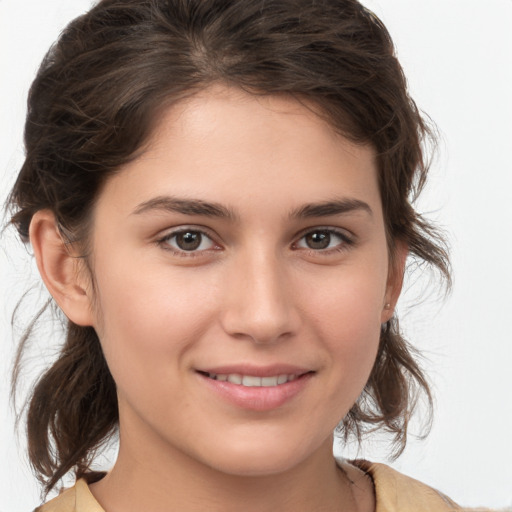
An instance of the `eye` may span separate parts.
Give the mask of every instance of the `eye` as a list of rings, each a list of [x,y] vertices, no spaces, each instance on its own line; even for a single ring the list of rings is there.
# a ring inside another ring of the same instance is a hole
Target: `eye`
[[[337,230],[324,228],[326,229],[317,229],[310,231],[303,235],[295,245],[296,248],[318,251],[341,250],[347,246],[353,244],[353,241],[345,234]]]
[[[166,248],[178,253],[193,253],[213,249],[217,246],[208,235],[201,231],[193,229],[183,229],[169,233],[163,238],[157,241]]]

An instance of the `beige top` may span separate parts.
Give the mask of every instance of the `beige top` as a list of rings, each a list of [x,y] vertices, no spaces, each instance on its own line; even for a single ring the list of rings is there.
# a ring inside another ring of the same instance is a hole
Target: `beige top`
[[[355,461],[356,465],[372,477],[374,483],[376,496],[376,512],[437,512],[460,511],[464,510],[442,494],[428,486],[416,480],[406,476],[383,464],[371,463],[364,461]],[[85,480],[81,478],[75,486],[63,492],[57,497],[33,512],[105,512],[92,495]]]

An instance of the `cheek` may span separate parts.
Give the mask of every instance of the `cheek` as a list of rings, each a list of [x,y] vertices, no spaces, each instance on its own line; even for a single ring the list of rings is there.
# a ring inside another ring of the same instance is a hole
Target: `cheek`
[[[115,378],[121,378],[126,369],[132,374],[146,375],[149,367],[156,373],[159,368],[166,373],[171,372],[180,361],[180,356],[193,342],[201,337],[207,323],[205,319],[210,318],[213,313],[208,306],[211,302],[203,287],[194,286],[191,280],[178,275],[166,276],[161,273],[154,275],[146,268],[146,272],[139,272],[135,269],[128,270],[121,268],[114,270],[110,267],[108,273],[97,272],[98,290],[98,308],[101,312],[101,320],[98,331],[109,366]],[[165,360],[166,365],[158,364]]]
[[[111,269],[104,275],[98,275],[99,303],[103,320],[100,327],[99,335],[107,363],[117,387],[120,408],[125,407],[124,411],[136,411],[155,425],[160,422],[171,423],[174,411],[178,409],[184,413],[190,406],[190,397],[185,393],[179,393],[170,398],[168,390],[180,390],[183,384],[180,379],[187,367],[187,355],[196,342],[201,338],[212,315],[205,297],[204,290],[178,275],[166,276],[161,273],[154,277],[147,267],[144,272],[116,270]]]
[[[353,268],[344,271],[342,276],[330,279],[322,289],[310,287],[307,296],[307,304],[304,309],[309,310],[315,337],[321,340],[327,355],[327,364],[332,366],[331,378],[338,383],[330,387],[333,391],[332,398],[335,402],[340,399],[339,390],[342,386],[349,403],[355,400],[364,387],[374,364],[380,340],[382,304],[385,288],[386,277],[382,272],[360,271]]]
[[[358,340],[366,331],[372,332],[380,328],[386,284],[387,275],[385,270],[361,265],[360,267],[354,265],[336,270],[321,281],[312,276],[311,282],[302,285],[305,315],[309,310],[318,325],[330,333],[329,338],[335,337],[336,333],[344,338]]]

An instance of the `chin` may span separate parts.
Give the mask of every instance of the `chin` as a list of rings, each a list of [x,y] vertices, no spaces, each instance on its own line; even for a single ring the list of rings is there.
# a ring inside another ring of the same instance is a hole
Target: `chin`
[[[251,455],[246,454],[242,457],[238,456],[233,456],[232,458],[221,461],[217,460],[214,469],[223,473],[234,476],[247,477],[262,477],[285,473],[298,465],[300,461],[296,456],[289,455],[283,457],[272,455],[251,458]]]
[[[217,446],[221,449],[210,454],[210,459],[213,463],[207,465],[226,474],[250,477],[263,477],[287,472],[298,466],[306,459],[322,449],[324,444],[332,454],[332,439],[328,439],[323,445],[317,447],[299,440],[295,443],[289,438],[284,442],[282,438],[275,437],[266,441],[261,437],[257,439],[245,439],[240,442],[233,442],[224,448]]]

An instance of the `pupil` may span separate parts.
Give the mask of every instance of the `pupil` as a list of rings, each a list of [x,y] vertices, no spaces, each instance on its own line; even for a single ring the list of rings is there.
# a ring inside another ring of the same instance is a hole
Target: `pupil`
[[[324,249],[328,247],[330,243],[330,234],[327,232],[317,232],[306,235],[306,242],[308,246],[313,249]]]
[[[176,242],[179,248],[186,251],[196,250],[201,244],[201,234],[196,232],[184,232],[186,233],[181,233],[176,236]]]

